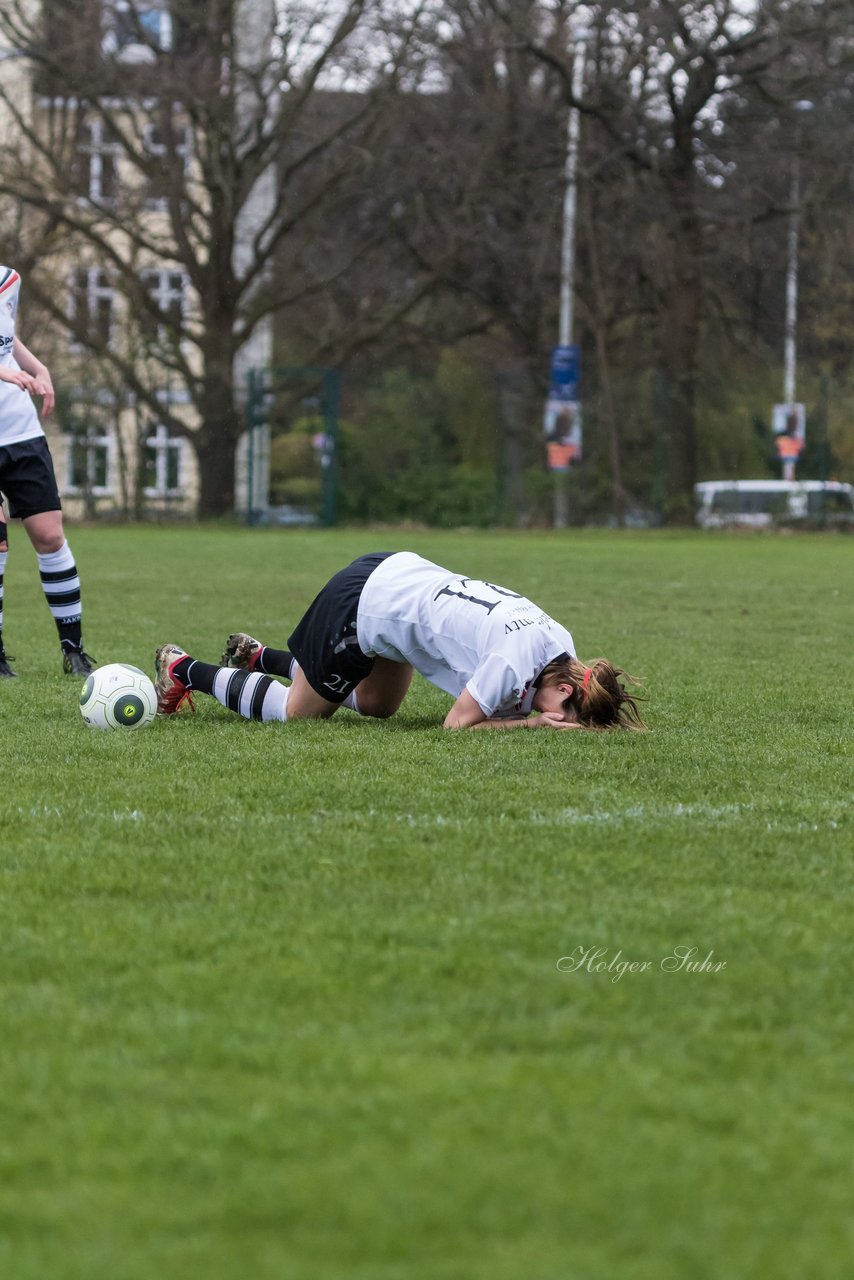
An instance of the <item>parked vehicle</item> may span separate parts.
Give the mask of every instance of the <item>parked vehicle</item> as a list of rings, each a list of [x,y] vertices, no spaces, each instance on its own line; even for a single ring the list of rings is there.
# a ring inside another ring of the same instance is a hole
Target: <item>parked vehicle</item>
[[[703,528],[735,526],[762,528],[775,524],[801,521],[818,524],[854,524],[854,486],[836,481],[723,480],[702,482],[694,486],[697,503],[696,521]]]

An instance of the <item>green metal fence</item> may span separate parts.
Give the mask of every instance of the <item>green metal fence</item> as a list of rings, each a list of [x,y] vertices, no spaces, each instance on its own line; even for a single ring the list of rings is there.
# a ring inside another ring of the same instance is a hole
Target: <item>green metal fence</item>
[[[337,454],[340,401],[340,372],[334,369],[312,366],[282,366],[249,370],[246,407],[248,438],[244,509],[247,524],[319,524],[330,527],[336,523],[338,470]]]

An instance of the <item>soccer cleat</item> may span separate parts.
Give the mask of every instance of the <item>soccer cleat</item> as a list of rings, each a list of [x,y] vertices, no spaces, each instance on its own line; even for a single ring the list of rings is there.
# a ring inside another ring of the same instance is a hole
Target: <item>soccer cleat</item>
[[[64,652],[63,657],[63,672],[78,677],[88,677],[95,668],[95,660],[83,650],[72,649]]]
[[[157,650],[155,656],[155,688],[157,696],[157,715],[173,715],[186,703],[191,711],[196,711],[190,690],[171,675],[172,669],[177,662],[189,656],[184,650],[174,644],[163,644]]]
[[[225,667],[253,670],[260,654],[264,647],[260,642],[245,633],[234,633],[228,637],[225,650],[222,656],[221,665]]]
[[[0,678],[17,678],[17,674],[10,666],[4,650],[0,646]]]

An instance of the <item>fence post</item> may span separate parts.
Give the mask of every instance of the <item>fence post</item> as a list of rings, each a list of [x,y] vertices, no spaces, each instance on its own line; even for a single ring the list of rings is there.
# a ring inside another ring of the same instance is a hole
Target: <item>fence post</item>
[[[666,459],[665,434],[667,427],[667,380],[664,372],[659,368],[654,374],[653,397],[653,418],[655,426],[654,451],[655,463],[655,478],[653,492],[653,501],[660,523],[665,523],[665,471]]]
[[[250,527],[253,523],[253,514],[252,510],[254,485],[254,463],[253,456],[255,381],[256,372],[254,368],[250,368],[248,375],[247,388],[246,419],[246,489],[245,522]]]
[[[335,368],[323,372],[323,411],[325,443],[321,463],[323,470],[323,489],[322,522],[325,527],[333,527],[337,522],[337,464],[338,422],[340,399],[340,372]]]

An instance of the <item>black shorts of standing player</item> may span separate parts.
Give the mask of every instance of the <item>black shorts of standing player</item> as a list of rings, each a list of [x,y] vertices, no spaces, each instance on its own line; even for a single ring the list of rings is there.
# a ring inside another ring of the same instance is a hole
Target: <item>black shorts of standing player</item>
[[[44,595],[57,629],[62,651],[63,670],[71,675],[87,676],[93,668],[93,659],[83,650],[82,629],[82,610],[79,574],[63,530],[60,498],[50,451],[44,435],[0,446],[0,677],[15,676],[5,653],[3,641],[4,607],[4,577],[8,551],[8,530],[4,519],[3,504],[8,506],[9,516],[22,522],[35,551]]]
[[[360,597],[370,575],[391,553],[376,553],[359,557],[330,580],[313,601],[288,640],[288,650],[296,659],[312,689],[329,702],[342,703],[349,694],[372,670],[375,661],[359,648],[357,634],[357,614]]]
[[[61,510],[61,502],[51,456],[44,436],[0,447],[0,489],[7,499],[10,518],[23,520],[42,513]]]

